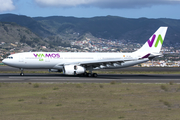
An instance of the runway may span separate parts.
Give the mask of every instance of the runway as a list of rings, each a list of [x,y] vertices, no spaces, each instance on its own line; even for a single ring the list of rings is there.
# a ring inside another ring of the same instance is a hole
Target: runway
[[[25,74],[25,76],[19,76],[19,74],[15,73],[0,73],[0,82],[15,83],[26,83],[31,82],[50,83],[109,83],[113,81],[117,82],[118,83],[167,83],[171,82],[176,83],[180,83],[180,75],[178,74],[174,75],[174,74],[163,75],[155,74],[117,74],[119,75],[113,74],[99,74],[97,78],[92,77],[74,76],[68,76],[61,74],[42,74],[44,73],[39,74],[35,73],[36,74],[28,73],[30,74]],[[117,69],[120,71],[122,70],[125,71],[163,71],[180,71],[180,68],[134,68],[130,67],[132,68]],[[18,71],[19,69],[6,66],[0,66],[0,70],[3,71]]]
[[[92,77],[71,76],[66,76],[62,74],[27,74],[24,76],[20,76],[16,74],[0,74],[0,82],[16,83],[18,82],[22,83],[31,82],[52,83],[69,83],[67,82],[74,83],[109,83],[113,81],[121,83],[169,83],[170,81],[174,83],[180,83],[180,75],[156,75],[152,74],[148,75],[123,75],[105,74],[101,74],[97,77],[96,78]]]

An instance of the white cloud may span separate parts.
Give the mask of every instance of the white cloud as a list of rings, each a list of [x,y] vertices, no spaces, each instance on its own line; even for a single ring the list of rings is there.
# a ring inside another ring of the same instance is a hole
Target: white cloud
[[[16,9],[15,8],[14,4],[13,6],[13,1],[11,0],[0,0],[0,12],[9,11]]]
[[[180,3],[180,0],[35,0],[36,3],[41,6],[54,7],[54,6],[59,7],[67,7],[84,6],[92,6],[102,8],[140,8],[149,6],[165,4],[175,4]]]
[[[92,3],[93,2],[98,1],[96,0],[35,0],[39,5],[46,6],[53,6],[68,7],[72,7],[82,5],[87,5]]]

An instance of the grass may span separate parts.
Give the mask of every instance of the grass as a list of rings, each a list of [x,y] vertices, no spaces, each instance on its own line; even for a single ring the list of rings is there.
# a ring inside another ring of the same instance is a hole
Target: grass
[[[39,88],[39,84],[37,83],[36,83],[32,86],[35,88]]]
[[[55,105],[58,106],[62,106],[62,104],[58,103],[60,104]]]
[[[82,88],[84,86],[81,84],[76,84],[76,88]]]
[[[111,81],[110,84],[116,84],[116,81]]]
[[[47,99],[47,97],[46,96],[42,96],[41,99]]]
[[[20,99],[18,100],[19,102],[24,101],[24,99]]]
[[[160,102],[162,102],[165,106],[170,107],[171,107],[171,104],[167,101],[160,100]]]
[[[58,87],[54,87],[53,90],[58,90],[59,88]]]
[[[125,117],[121,116],[120,115],[119,119],[123,119]]]
[[[21,119],[26,120],[32,119],[33,120],[52,120],[50,119],[59,120],[116,120],[120,119],[125,120],[157,120],[161,119],[166,120],[174,120],[180,118],[179,110],[180,112],[180,105],[179,103],[180,99],[179,92],[180,85],[176,84],[170,85],[169,83],[165,84],[132,84],[118,83],[112,84],[108,83],[102,84],[104,83],[88,83],[84,84],[78,83],[79,84],[71,83],[59,83],[55,84],[49,83],[38,83],[39,87],[35,89],[33,85],[35,84],[33,82],[31,86],[29,83],[0,83],[0,112],[1,120],[17,120]],[[164,86],[168,88],[168,91],[162,90],[161,86]]]
[[[101,84],[98,86],[101,88],[105,87]]]
[[[176,90],[176,92],[179,92],[180,90],[180,85]]]
[[[172,81],[170,81],[169,84],[172,85],[175,83]]]
[[[160,86],[162,90],[167,91],[168,91],[168,86],[166,85],[162,85]]]

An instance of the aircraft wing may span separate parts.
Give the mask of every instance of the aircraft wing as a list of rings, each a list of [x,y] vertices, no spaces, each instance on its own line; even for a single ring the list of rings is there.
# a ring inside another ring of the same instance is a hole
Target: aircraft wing
[[[129,58],[131,59],[101,59],[97,60],[85,61],[76,62],[70,63],[68,64],[79,65],[92,66],[97,67],[101,65],[103,65],[110,64],[110,65],[115,63],[120,64],[126,61],[134,61],[139,59],[135,59]]]

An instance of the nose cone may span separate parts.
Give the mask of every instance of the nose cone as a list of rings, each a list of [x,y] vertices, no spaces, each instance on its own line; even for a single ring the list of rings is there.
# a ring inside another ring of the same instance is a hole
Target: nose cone
[[[5,59],[1,62],[5,64],[5,65],[12,66],[12,61],[8,59]]]
[[[2,62],[2,63],[7,64],[7,60],[5,58]]]

